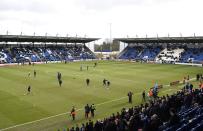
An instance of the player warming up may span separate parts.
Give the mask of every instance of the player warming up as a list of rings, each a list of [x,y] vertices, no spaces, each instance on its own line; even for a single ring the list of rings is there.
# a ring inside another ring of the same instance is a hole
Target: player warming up
[[[94,63],[94,69],[97,65],[97,62]]]
[[[87,119],[89,115],[90,109],[89,105],[87,104],[85,107],[85,118]]]
[[[57,76],[58,81],[62,79],[62,76],[60,72],[59,73],[58,71]]]
[[[34,79],[36,76],[36,70],[34,70]]]
[[[75,107],[73,106],[70,113],[70,117],[71,115],[72,117],[73,122],[75,120],[76,112]]]
[[[31,94],[31,86],[29,85],[27,89],[27,95]]]
[[[60,87],[62,86],[62,81],[63,83],[62,79],[62,76],[60,72],[58,72],[57,75],[58,82]]]
[[[106,86],[106,81],[108,80],[104,79],[103,82],[103,86]]]
[[[133,94],[130,90],[127,95],[128,97],[128,102],[131,103],[132,103],[132,98]]]
[[[90,107],[91,117],[94,118],[95,114],[96,113],[94,113],[96,109],[94,104],[93,103]]]
[[[62,80],[60,78],[59,83],[60,88],[62,85]]]
[[[91,79],[87,78],[86,81],[87,86],[89,86],[90,80]]]
[[[107,81],[107,86],[109,87],[111,83],[109,82],[111,81]]]

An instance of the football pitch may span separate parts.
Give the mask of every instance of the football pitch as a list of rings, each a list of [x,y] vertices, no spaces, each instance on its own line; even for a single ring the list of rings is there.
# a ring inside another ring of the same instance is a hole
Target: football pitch
[[[170,82],[178,80],[183,80],[183,77],[188,75],[192,78],[195,78],[197,73],[203,73],[203,67],[197,67],[180,65],[158,64],[144,64],[128,62],[102,61],[98,61],[98,65],[94,69],[94,61],[89,61],[87,62],[73,62],[65,64],[64,63],[46,64],[42,64],[31,66],[14,66],[0,67],[0,130],[17,131],[57,131],[57,129],[62,129],[76,125],[76,123],[80,124],[87,121],[84,116],[84,107],[87,103],[90,105],[94,103],[96,106],[95,116],[94,120],[106,118],[113,113],[119,112],[124,107],[131,107],[142,103],[141,95],[144,90],[149,91],[149,88],[153,87],[156,82],[160,85],[169,85]],[[171,86],[164,86],[164,88],[160,89],[159,96],[166,94],[172,94],[183,87],[183,85]],[[74,105],[76,108],[77,112],[75,121],[72,120],[68,113],[71,109]],[[134,92],[133,103],[129,105],[128,101],[127,94],[130,91]],[[57,79],[57,72],[61,72],[63,83],[61,88],[59,85]],[[104,78],[111,82],[109,88],[104,87],[102,82]],[[27,95],[27,88],[29,84],[32,87],[31,94]],[[90,78],[90,85],[86,87],[86,79]],[[33,73],[35,69],[37,73],[36,78],[34,78]],[[193,81],[194,84],[197,88],[198,82]],[[82,64],[83,71],[79,71]],[[28,75],[30,71],[31,76]],[[89,67],[87,71],[87,66]]]

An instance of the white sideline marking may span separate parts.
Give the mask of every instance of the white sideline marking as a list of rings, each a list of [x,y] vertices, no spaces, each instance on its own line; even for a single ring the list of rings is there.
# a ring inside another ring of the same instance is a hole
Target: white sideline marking
[[[170,84],[166,85],[163,85],[163,87],[170,87]],[[192,81],[196,79],[197,78],[193,78],[189,79],[189,81]],[[179,84],[183,84],[183,80],[182,82],[181,80]]]
[[[65,115],[71,113],[69,112],[66,112],[62,113],[48,117],[47,117],[40,119],[28,122],[16,125],[2,129],[0,129],[0,131],[3,131],[11,129],[17,127],[30,124],[41,121],[45,120],[59,116]],[[108,101],[101,103],[95,105],[98,106],[109,103],[116,101],[122,100],[123,99],[128,97],[126,96],[124,97],[123,97],[116,99]],[[75,111],[80,111],[84,109],[82,108],[78,109]]]
[[[71,113],[69,112],[66,112],[62,113],[48,117],[43,118],[36,120],[20,124],[9,127],[2,129],[0,129],[0,131],[3,131],[11,129],[17,127],[26,125],[41,121],[45,120],[59,116]],[[127,96],[126,96],[116,99],[108,101],[101,103],[95,105],[98,106],[109,103],[116,101],[117,101],[127,98]],[[79,111],[84,109],[82,108],[78,109],[75,111]],[[165,85],[162,87],[168,87],[171,85]],[[196,78],[192,78],[188,81],[191,81],[195,79]],[[181,84],[184,82],[180,82]],[[136,93],[134,94],[138,94],[140,93]]]

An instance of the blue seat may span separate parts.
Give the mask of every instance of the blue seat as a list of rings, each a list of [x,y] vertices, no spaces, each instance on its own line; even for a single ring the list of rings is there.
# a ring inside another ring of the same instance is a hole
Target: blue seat
[[[199,119],[195,118],[193,120],[186,125],[187,129],[192,129],[194,127],[198,124],[197,120]]]
[[[192,127],[191,131],[202,131],[203,129],[203,120],[193,128]]]
[[[187,131],[187,127],[185,123],[184,125],[183,125],[179,128],[175,131]]]
[[[177,129],[181,126],[181,124],[177,124],[173,126],[171,126],[169,127],[164,130],[165,131],[173,131]]]

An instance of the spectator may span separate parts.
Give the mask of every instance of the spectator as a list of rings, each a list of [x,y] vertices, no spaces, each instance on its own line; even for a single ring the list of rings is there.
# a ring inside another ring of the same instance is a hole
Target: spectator
[[[161,125],[165,122],[168,123],[167,126],[170,127],[180,123],[180,118],[177,114],[176,111],[184,112],[186,110],[191,108],[189,107],[194,107],[194,109],[199,108],[196,112],[198,113],[198,114],[202,112],[202,109],[200,109],[203,104],[203,100],[202,91],[199,89],[195,89],[197,90],[191,91],[186,90],[178,91],[177,93],[170,96],[169,95],[163,96],[153,100],[154,101],[150,100],[147,104],[146,102],[145,105],[141,105],[130,108],[129,109],[123,108],[120,113],[118,112],[103,120],[97,120],[95,124],[90,120],[85,124],[87,125],[82,124],[80,131],[135,131],[139,130],[148,131],[155,131],[163,129],[166,129],[165,125]],[[71,131],[78,131],[79,127],[77,125],[76,128],[71,128]],[[164,128],[160,128],[163,126]]]
[[[77,123],[76,126],[75,131],[80,131],[80,129]]]
[[[69,130],[71,131],[75,131],[74,127],[73,127]]]
[[[83,123],[80,129],[80,131],[85,131],[85,124]]]
[[[169,125],[172,126],[178,124],[180,122],[180,118],[179,117],[176,113],[175,109],[173,108],[170,109],[170,114],[171,116],[169,120]]]

